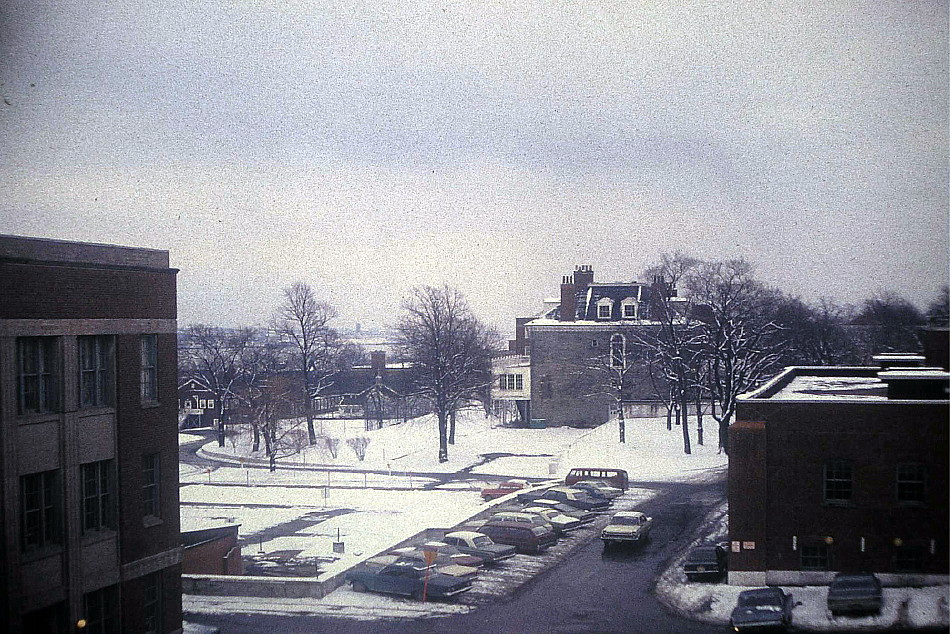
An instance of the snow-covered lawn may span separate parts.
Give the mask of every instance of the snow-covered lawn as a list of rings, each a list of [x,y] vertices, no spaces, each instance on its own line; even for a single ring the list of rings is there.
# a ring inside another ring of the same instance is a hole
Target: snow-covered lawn
[[[574,466],[624,468],[633,480],[670,481],[694,477],[726,465],[726,457],[717,453],[715,445],[695,448],[692,455],[683,455],[681,430],[667,431],[664,419],[636,419],[627,421],[627,444],[619,446],[616,421],[593,429],[517,429],[500,427],[495,418],[486,418],[481,410],[461,411],[457,424],[456,444],[449,446],[449,462],[439,464],[437,457],[437,426],[432,415],[367,432],[361,421],[325,420],[317,424],[318,432],[341,439],[336,459],[322,446],[308,447],[296,455],[279,461],[276,473],[260,468],[241,468],[247,457],[265,459],[261,452],[252,455],[250,430],[230,439],[223,449],[213,440],[203,447],[205,456],[229,458],[234,466],[210,471],[183,467],[181,473],[182,529],[189,530],[231,523],[241,523],[240,535],[249,541],[244,550],[245,561],[268,561],[280,556],[319,566],[321,578],[338,572],[429,527],[450,527],[486,508],[478,493],[492,475],[560,479]],[[435,486],[436,479],[415,473],[452,473],[469,468],[468,480]],[[359,461],[344,439],[363,435],[370,439],[365,461]],[[338,530],[346,552],[332,553]],[[354,469],[353,473],[321,470],[320,465]],[[360,473],[357,469],[378,470],[384,473]],[[182,443],[194,437],[183,433]]]

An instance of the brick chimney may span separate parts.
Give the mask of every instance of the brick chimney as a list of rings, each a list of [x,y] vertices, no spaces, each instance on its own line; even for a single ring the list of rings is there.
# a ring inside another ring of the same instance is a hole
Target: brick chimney
[[[571,276],[563,276],[560,291],[560,313],[559,317],[560,321],[574,321],[576,317],[576,305],[575,286],[572,280]]]
[[[385,351],[371,351],[371,368],[374,375],[382,375],[385,369],[386,363],[386,355]]]
[[[593,283],[594,275],[593,269],[591,265],[577,265],[575,269],[573,276],[575,287],[575,292],[578,294],[584,294],[589,286]]]

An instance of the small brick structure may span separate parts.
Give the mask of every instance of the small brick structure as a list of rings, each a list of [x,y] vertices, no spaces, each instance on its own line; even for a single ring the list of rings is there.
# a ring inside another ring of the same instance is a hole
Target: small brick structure
[[[196,574],[237,576],[243,574],[243,564],[238,536],[239,524],[182,532],[183,554],[182,570],[186,574]]]

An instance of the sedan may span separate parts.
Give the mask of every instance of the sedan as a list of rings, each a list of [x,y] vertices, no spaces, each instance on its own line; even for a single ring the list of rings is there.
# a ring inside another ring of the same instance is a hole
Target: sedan
[[[636,511],[622,511],[616,513],[602,532],[602,540],[605,547],[609,547],[612,543],[628,543],[637,544],[647,540],[653,523],[653,517],[647,517],[644,513]]]
[[[725,549],[715,544],[707,544],[694,547],[689,553],[683,564],[683,570],[688,580],[706,578],[717,578],[725,574],[727,563],[727,557]]]
[[[792,596],[785,593],[781,588],[769,587],[758,589],[748,590],[740,592],[736,606],[732,612],[730,619],[730,624],[736,632],[751,631],[763,631],[767,629],[783,631],[791,624],[792,616]]]
[[[604,481],[594,480],[587,480],[574,483],[570,487],[581,489],[586,491],[594,497],[600,497],[612,500],[623,494],[621,489],[611,486]]]
[[[528,482],[524,480],[509,480],[492,487],[488,487],[481,490],[481,497],[486,501],[492,500],[526,488],[530,486]]]
[[[869,573],[848,574],[838,573],[834,578],[828,590],[827,601],[828,610],[834,615],[841,613],[879,613],[883,603],[882,588],[880,580],[874,575]]]

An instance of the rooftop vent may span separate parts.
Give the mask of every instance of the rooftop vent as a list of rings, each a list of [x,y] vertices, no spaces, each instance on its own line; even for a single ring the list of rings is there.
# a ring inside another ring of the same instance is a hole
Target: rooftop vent
[[[950,372],[938,369],[919,367],[892,367],[878,373],[878,378],[886,384],[888,389],[888,399],[933,400],[946,400],[950,391]]]
[[[905,353],[884,353],[871,357],[884,371],[896,366],[907,368],[912,368],[922,366],[926,360],[924,356],[915,354]]]

